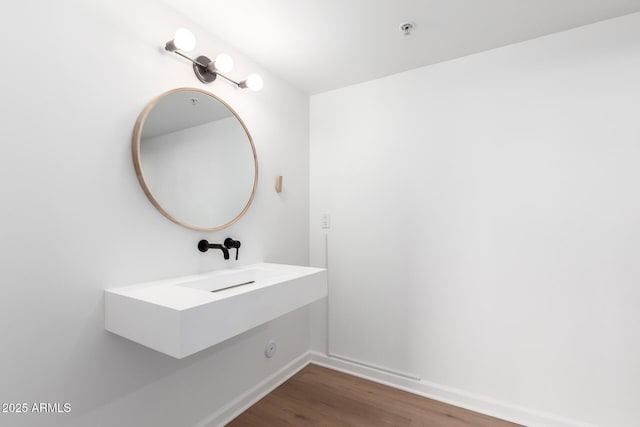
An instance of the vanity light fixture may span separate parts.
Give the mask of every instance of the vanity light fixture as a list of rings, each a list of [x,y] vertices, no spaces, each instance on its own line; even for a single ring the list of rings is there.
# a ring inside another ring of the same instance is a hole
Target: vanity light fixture
[[[254,91],[260,91],[263,87],[263,79],[257,74],[250,74],[247,79],[238,82],[224,75],[233,69],[233,60],[228,54],[222,53],[218,54],[214,60],[202,55],[194,59],[182,53],[182,51],[188,52],[194,49],[196,44],[196,39],[192,32],[183,28],[177,30],[172,40],[166,43],[165,50],[176,54],[188,60],[192,63],[194,72],[197,78],[204,83],[211,83],[219,76],[231,83],[240,88],[248,88]]]

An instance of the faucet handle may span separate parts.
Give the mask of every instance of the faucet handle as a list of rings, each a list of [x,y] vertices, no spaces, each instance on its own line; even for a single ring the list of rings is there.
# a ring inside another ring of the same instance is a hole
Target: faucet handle
[[[236,248],[236,255],[235,259],[238,260],[238,256],[240,245],[241,247],[241,242],[228,237],[229,238],[226,238],[224,242],[224,246],[228,249]]]

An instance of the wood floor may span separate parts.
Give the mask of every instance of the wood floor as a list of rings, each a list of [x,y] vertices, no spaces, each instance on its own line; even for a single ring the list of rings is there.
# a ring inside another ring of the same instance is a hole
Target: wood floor
[[[227,427],[342,426],[370,427],[379,426],[444,427],[513,427],[519,425],[446,404],[311,364],[303,369],[231,422]]]

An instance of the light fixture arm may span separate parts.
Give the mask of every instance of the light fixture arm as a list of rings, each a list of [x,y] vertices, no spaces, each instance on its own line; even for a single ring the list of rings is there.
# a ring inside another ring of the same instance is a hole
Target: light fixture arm
[[[229,82],[237,86],[237,87],[241,87],[240,83],[228,77],[221,73],[217,72],[216,73],[217,75],[223,78]]]
[[[170,52],[172,52],[188,60],[194,64],[194,65],[198,65],[206,68],[207,66],[206,64],[202,64],[193,59],[177,50],[174,50]]]

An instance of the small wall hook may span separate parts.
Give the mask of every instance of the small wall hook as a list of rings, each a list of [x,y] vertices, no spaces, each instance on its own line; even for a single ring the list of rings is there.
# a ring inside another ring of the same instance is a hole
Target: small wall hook
[[[277,176],[276,179],[275,184],[275,188],[277,193],[281,193],[282,189],[283,177],[281,176]]]

